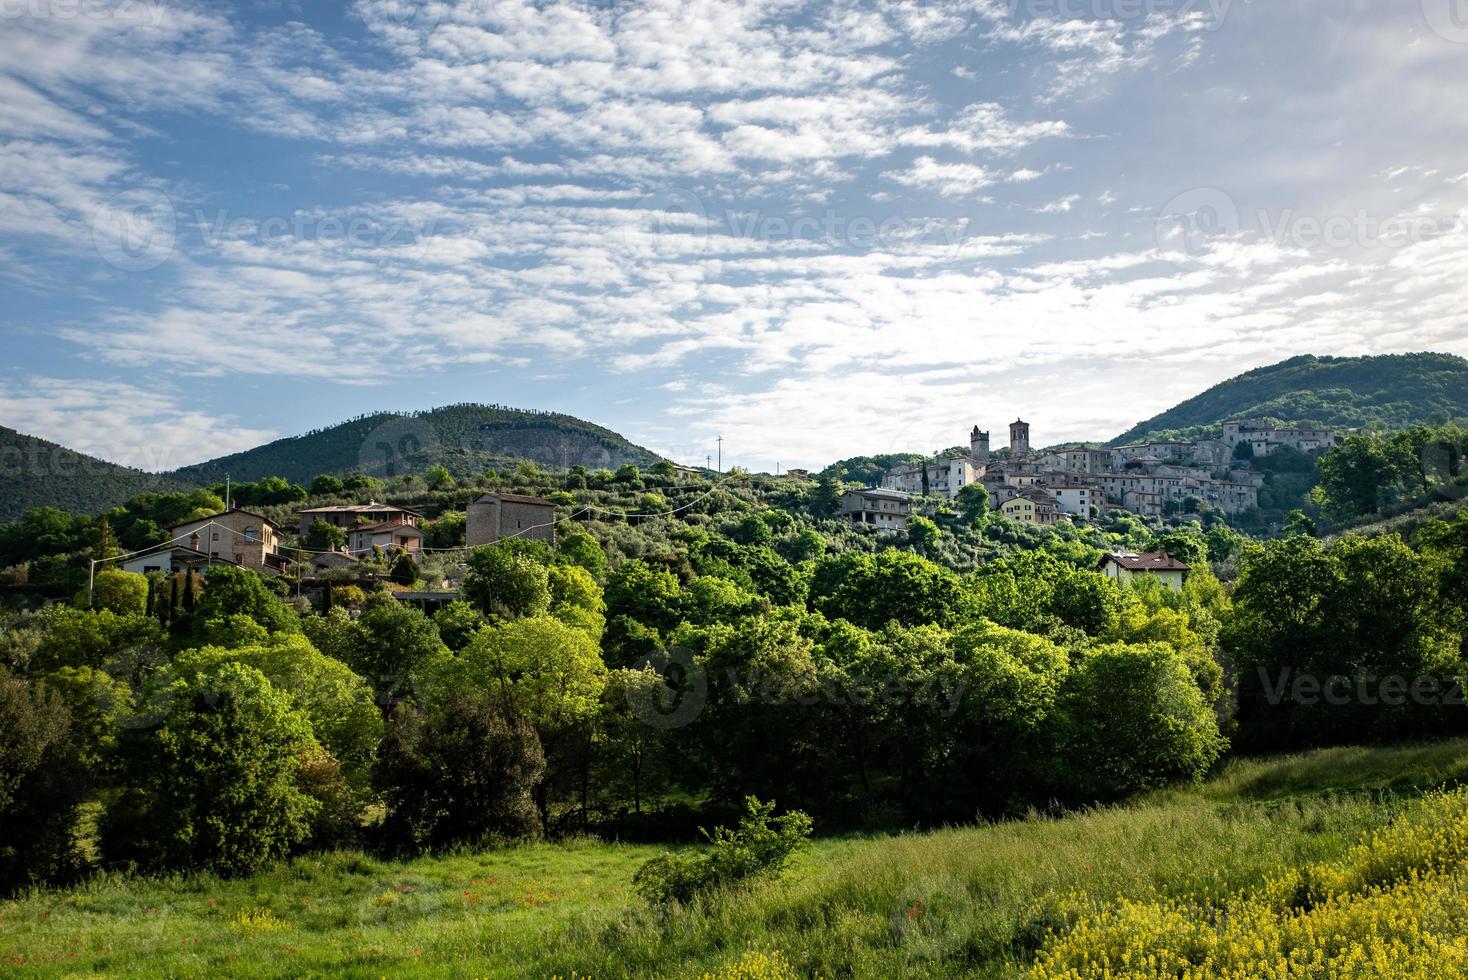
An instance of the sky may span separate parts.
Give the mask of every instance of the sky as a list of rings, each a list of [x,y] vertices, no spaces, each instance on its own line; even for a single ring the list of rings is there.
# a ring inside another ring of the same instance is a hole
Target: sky
[[[814,468],[853,454],[933,450],[964,443],[973,424],[1001,435],[1022,415],[1037,445],[1107,438],[1229,376],[1292,356],[1468,349],[1468,3],[1463,0],[570,0],[185,3],[156,0],[0,0],[0,424],[146,470],[167,470],[367,413],[474,401],[564,412],[599,423],[679,462],[701,463],[722,434],[725,466]]]

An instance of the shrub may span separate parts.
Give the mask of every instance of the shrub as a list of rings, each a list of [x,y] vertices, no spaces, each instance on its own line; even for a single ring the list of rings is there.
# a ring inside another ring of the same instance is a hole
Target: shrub
[[[463,842],[478,842],[494,836],[529,837],[540,831],[539,815],[530,792],[544,777],[544,755],[534,728],[523,718],[507,716],[491,693],[480,690],[453,690],[424,714],[401,708],[394,714],[379,752],[373,780],[388,811],[382,830],[384,842],[393,849],[413,851]]]
[[[150,869],[203,868],[227,875],[248,874],[306,843],[318,805],[299,785],[302,759],[319,750],[306,717],[294,708],[288,695],[275,690],[260,671],[238,663],[222,662],[171,684],[152,702],[160,723],[147,728],[150,717],[141,715],[119,740],[123,790],[105,812],[101,827],[103,852],[113,862],[133,862]]]
[[[648,861],[633,876],[634,889],[648,901],[660,904],[675,902],[686,903],[702,892],[760,878],[779,877],[792,854],[808,842],[811,831],[811,820],[804,812],[796,811],[773,818],[774,802],[764,803],[753,797],[747,797],[737,829],[718,828],[711,834],[706,830],[702,831],[711,846],[702,853],[663,854]]]
[[[11,892],[34,882],[55,881],[68,875],[79,865],[72,845],[72,835],[83,790],[82,769],[70,734],[71,717],[61,698],[38,683],[12,677],[7,669],[0,665],[0,893]]]

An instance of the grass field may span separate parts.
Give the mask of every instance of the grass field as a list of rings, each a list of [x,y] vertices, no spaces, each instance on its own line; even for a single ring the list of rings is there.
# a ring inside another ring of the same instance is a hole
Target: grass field
[[[785,878],[666,913],[647,908],[628,889],[632,873],[659,848],[580,841],[400,861],[341,852],[301,859],[249,880],[225,881],[205,876],[147,879],[100,878],[73,889],[38,893],[0,905],[0,973],[27,977],[75,974],[203,976],[213,974],[403,976],[697,976],[745,959],[745,975],[780,975],[752,950],[778,950],[776,961],[805,976],[1014,976],[1030,965],[1076,893],[1103,904],[1120,898],[1211,907],[1290,868],[1342,859],[1368,833],[1383,826],[1422,789],[1468,780],[1468,740],[1421,747],[1331,750],[1268,760],[1234,762],[1202,788],[1170,790],[1123,807],[980,827],[876,837],[817,840]]]

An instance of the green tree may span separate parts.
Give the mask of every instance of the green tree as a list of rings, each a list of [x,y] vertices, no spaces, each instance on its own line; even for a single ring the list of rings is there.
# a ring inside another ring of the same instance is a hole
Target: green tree
[[[435,613],[432,618],[443,641],[451,651],[457,652],[463,649],[478,631],[487,625],[485,618],[476,608],[462,600],[454,600]]]
[[[926,556],[932,554],[936,549],[941,533],[937,525],[930,519],[918,516],[910,519],[907,528],[910,539],[919,552]]]
[[[339,550],[346,545],[346,534],[342,529],[318,517],[311,524],[306,535],[303,540],[304,547],[313,551],[328,551]]]
[[[378,594],[369,599],[358,621],[361,628],[354,659],[346,661],[350,667],[368,679],[378,689],[379,697],[389,699],[407,694],[412,679],[432,670],[450,655],[433,622],[420,609],[398,602],[389,595]]]
[[[510,617],[533,616],[541,614],[548,608],[550,599],[548,573],[544,564],[502,543],[474,549],[467,561],[468,569],[461,588],[465,598],[484,612]]]
[[[417,582],[420,573],[419,566],[409,554],[405,553],[398,557],[392,566],[389,576],[392,581],[399,585],[410,587]]]
[[[960,513],[968,524],[978,526],[985,522],[990,512],[990,494],[982,482],[974,482],[966,485],[959,490],[956,500]]]
[[[92,596],[91,608],[109,610],[119,615],[146,615],[149,584],[145,576],[116,569],[107,569],[96,572]],[[81,604],[86,605],[84,595]]]
[[[121,735],[119,749],[123,767],[123,791],[107,808],[100,826],[103,854],[114,863],[135,863],[147,869],[203,869],[227,875],[246,875],[306,844],[317,803],[298,786],[302,756],[316,747],[307,718],[255,668],[232,662],[224,662],[167,686],[153,703],[167,705],[156,728],[140,724]]]
[[[73,834],[86,788],[83,770],[71,731],[71,716],[61,698],[40,682],[14,678],[7,669],[0,665],[0,894],[9,894],[28,885],[60,881],[79,869],[80,861],[73,844]]]
[[[557,551],[563,560],[584,568],[599,582],[605,579],[607,566],[606,554],[592,535],[580,530],[558,537]]]
[[[315,477],[310,486],[310,495],[315,496],[330,496],[341,495],[346,490],[343,482],[338,476],[323,474]]]
[[[1208,771],[1227,745],[1218,730],[1216,718],[1182,660],[1164,643],[1140,645],[1116,644],[1092,648],[1068,676],[1060,696],[1056,722],[1067,768],[1065,792],[1079,799],[1113,799],[1180,781],[1197,781]]]
[[[421,713],[401,708],[394,713],[381,748],[373,780],[387,810],[382,833],[389,845],[408,852],[458,843],[479,843],[492,837],[535,837],[542,826],[531,790],[542,782],[545,769],[544,755],[533,726],[525,719],[506,712],[494,691],[455,687]]]
[[[300,618],[270,590],[262,576],[248,569],[231,566],[213,566],[204,580],[204,587],[192,612],[193,628],[201,633],[208,622],[215,619],[225,619],[235,614],[247,616],[269,631],[300,632]]]
[[[447,468],[440,464],[434,464],[425,469],[423,476],[426,484],[430,489],[435,491],[452,489],[456,485],[453,476]]]
[[[810,505],[812,513],[817,517],[826,518],[834,517],[839,510],[843,488],[841,483],[833,477],[823,475],[818,482],[817,486],[811,496]]]

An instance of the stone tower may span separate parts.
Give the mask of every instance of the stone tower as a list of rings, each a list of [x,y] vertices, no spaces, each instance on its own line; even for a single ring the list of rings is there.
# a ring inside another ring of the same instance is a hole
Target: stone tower
[[[1028,423],[1018,419],[1010,425],[1010,445],[1012,457],[1017,458],[1030,452],[1030,427]]]
[[[978,426],[974,426],[971,435],[971,456],[982,465],[987,464],[990,457],[990,432],[980,430]]]

